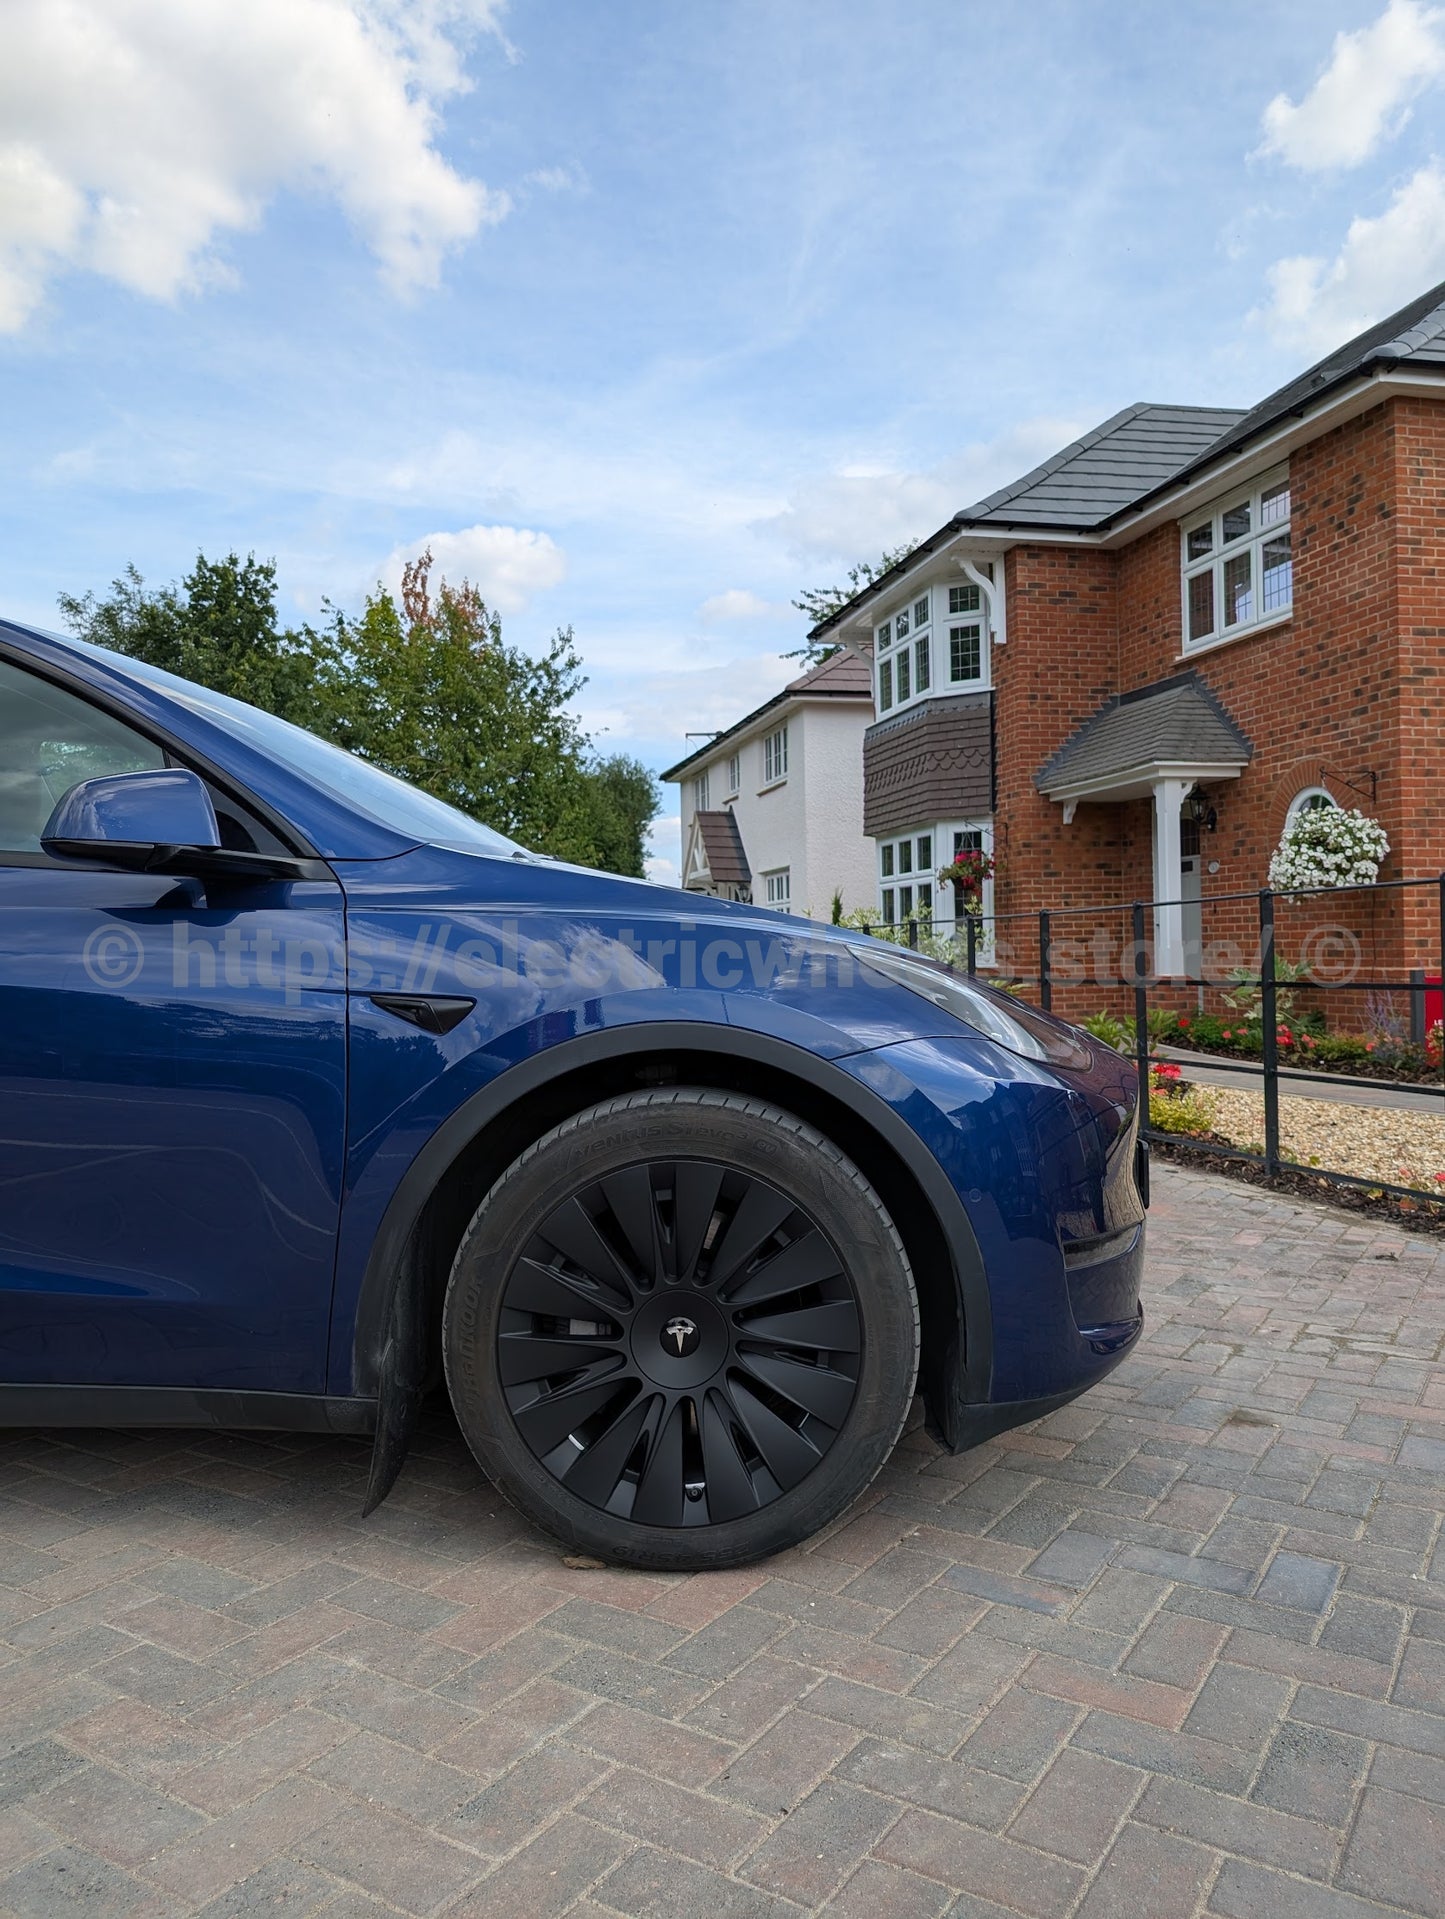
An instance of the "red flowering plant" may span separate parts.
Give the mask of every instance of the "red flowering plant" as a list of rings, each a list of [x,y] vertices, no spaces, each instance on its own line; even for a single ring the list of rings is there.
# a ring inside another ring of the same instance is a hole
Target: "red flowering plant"
[[[939,883],[953,886],[957,908],[975,913],[980,909],[983,883],[994,876],[996,868],[993,856],[980,849],[965,847],[958,852],[950,863],[939,869],[937,877]]]

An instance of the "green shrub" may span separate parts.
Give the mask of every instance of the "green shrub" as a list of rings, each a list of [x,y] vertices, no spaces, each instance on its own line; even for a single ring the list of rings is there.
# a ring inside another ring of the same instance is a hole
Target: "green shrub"
[[[1088,1016],[1080,1022],[1083,1029],[1102,1044],[1126,1055],[1133,1051],[1133,1039],[1129,1028],[1119,1019],[1105,1010],[1101,1010]]]
[[[1175,1090],[1156,1090],[1151,1093],[1149,1107],[1149,1123],[1153,1128],[1170,1135],[1201,1137],[1212,1133],[1218,1108],[1217,1098],[1211,1091],[1186,1084]]]

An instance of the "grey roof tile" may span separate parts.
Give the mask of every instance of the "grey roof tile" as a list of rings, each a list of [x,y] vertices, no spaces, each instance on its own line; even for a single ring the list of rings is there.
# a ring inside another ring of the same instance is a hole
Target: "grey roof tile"
[[[1246,764],[1253,754],[1250,742],[1208,686],[1191,671],[1110,699],[1077,729],[1034,778],[1036,786],[1045,793],[1080,786],[1154,764]]]

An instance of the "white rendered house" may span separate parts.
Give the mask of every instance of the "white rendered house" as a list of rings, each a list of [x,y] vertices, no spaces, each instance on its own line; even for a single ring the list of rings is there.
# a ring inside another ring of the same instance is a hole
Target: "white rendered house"
[[[844,911],[877,909],[876,852],[863,830],[863,737],[874,715],[871,667],[852,652],[841,651],[789,684],[779,693],[661,775],[680,787],[682,883],[686,889],[745,901],[827,921],[836,889],[841,892]]]

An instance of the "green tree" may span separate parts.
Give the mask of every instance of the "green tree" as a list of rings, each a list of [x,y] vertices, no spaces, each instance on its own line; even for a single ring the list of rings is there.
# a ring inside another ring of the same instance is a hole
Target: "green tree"
[[[69,627],[84,638],[325,732],[325,724],[316,724],[316,678],[327,669],[326,636],[280,629],[276,618],[276,565],[248,556],[244,563],[234,552],[214,563],[201,554],[181,585],[149,590],[133,564],[113,583],[110,597],[60,595],[60,609]]]
[[[276,617],[274,564],[231,554],[222,562],[198,561],[181,584],[152,591],[130,566],[107,598],[62,596],[61,613],[80,636],[258,705],[366,758],[540,852],[621,873],[642,875],[647,830],[658,809],[657,784],[641,764],[622,755],[596,759],[569,705],[585,683],[571,630],[560,630],[539,659],[504,643],[499,621],[471,584],[431,586],[429,552],[406,567],[399,602],[380,586],[357,618],[329,606],[322,628],[280,629]]]
[[[860,593],[913,552],[913,544],[909,543],[892,550],[885,550],[877,561],[860,561],[849,569],[842,586],[803,589],[793,601],[792,605],[807,616],[813,628],[843,608]],[[790,658],[805,658],[810,666],[821,663],[839,650],[839,643],[808,638],[802,646],[785,655]]]
[[[615,873],[645,877],[648,829],[661,808],[656,779],[638,759],[618,754],[592,759],[585,768],[588,808],[597,856],[594,863]]]

